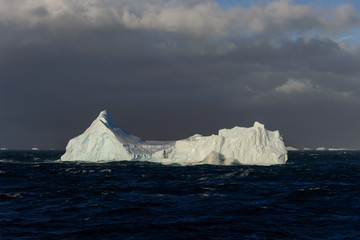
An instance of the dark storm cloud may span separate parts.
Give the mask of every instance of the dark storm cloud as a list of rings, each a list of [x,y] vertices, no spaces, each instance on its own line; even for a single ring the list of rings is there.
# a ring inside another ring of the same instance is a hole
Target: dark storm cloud
[[[137,1],[103,1],[103,5],[96,0],[79,3],[67,1],[26,1],[27,5],[12,14],[0,15],[0,79],[1,83],[0,98],[1,115],[0,126],[0,145],[12,148],[49,147],[64,148],[68,140],[83,131],[102,109],[109,109],[119,126],[132,133],[145,138],[168,139],[183,138],[195,133],[213,134],[217,129],[237,125],[250,126],[256,121],[262,121],[269,129],[279,129],[284,137],[287,144],[298,146],[319,146],[360,147],[358,138],[360,114],[356,110],[360,105],[360,89],[359,74],[360,58],[358,45],[348,45],[334,40],[328,33],[351,29],[357,23],[358,15],[350,5],[342,6],[330,13],[334,17],[327,20],[316,15],[310,6],[295,6],[289,1],[278,1],[271,4],[244,9],[235,8],[227,13],[212,1],[191,1],[190,5],[183,1],[151,1],[143,6]],[[319,29],[327,35],[292,35],[300,29],[305,32]],[[0,10],[11,10],[16,5],[0,3]],[[179,21],[185,17],[194,19],[194,23]],[[336,26],[330,27],[331,19],[339,20]],[[203,21],[202,17],[209,18],[209,13],[213,13],[211,21]],[[235,28],[242,28],[238,33],[228,31]],[[348,20],[345,13],[350,13],[352,21]]]
[[[37,7],[39,8],[36,8],[32,10],[32,14],[33,14],[38,17],[45,17],[49,15],[49,14],[46,8],[42,7]]]

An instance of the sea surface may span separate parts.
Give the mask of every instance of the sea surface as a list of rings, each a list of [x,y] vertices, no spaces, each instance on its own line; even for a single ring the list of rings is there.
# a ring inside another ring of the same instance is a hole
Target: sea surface
[[[214,166],[210,165],[190,166],[166,166],[154,163],[125,161],[121,162],[97,163],[64,162],[56,161],[64,153],[59,151],[0,151],[0,239],[247,239],[360,239],[360,152],[350,151],[327,152],[323,151],[290,151],[288,164],[267,167],[259,166]]]

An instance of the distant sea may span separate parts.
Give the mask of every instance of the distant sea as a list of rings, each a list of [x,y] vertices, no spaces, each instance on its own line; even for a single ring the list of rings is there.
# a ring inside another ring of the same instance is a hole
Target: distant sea
[[[133,162],[129,161],[102,163],[61,162],[56,161],[64,153],[59,151],[0,151],[0,239],[360,239],[360,152],[350,151],[329,152],[325,151],[290,151],[288,164],[267,167],[259,166],[214,166],[210,165],[190,166],[168,166],[145,162]]]

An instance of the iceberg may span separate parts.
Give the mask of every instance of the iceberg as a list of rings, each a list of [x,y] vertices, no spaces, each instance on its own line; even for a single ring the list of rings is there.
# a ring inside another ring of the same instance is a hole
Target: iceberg
[[[326,151],[329,149],[326,147],[319,147],[314,150],[318,151]]]
[[[111,115],[108,111],[103,110],[84,133],[70,140],[66,148],[66,152],[61,158],[62,161],[106,161],[139,160],[155,162],[166,164],[192,165],[201,164],[230,165],[234,164],[263,165],[284,164],[287,160],[287,151],[283,140],[278,131],[272,131],[266,130],[263,124],[255,122],[253,127],[248,128],[240,127],[235,127],[231,129],[220,129],[217,135],[203,136],[196,134],[186,139],[174,141],[149,141],[130,134],[115,125]]]
[[[297,151],[300,150],[296,148],[291,146],[286,146],[286,150],[289,151]]]
[[[357,151],[359,150],[348,148],[334,148],[330,147],[329,149],[328,147],[328,151]]]

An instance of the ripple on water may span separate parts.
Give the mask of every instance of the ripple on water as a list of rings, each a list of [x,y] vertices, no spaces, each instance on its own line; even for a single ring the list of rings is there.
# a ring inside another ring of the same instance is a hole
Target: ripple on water
[[[165,166],[157,164],[134,162],[85,163],[56,161],[61,154],[43,153],[0,155],[0,206],[0,239],[32,238],[57,239],[88,238],[93,239],[175,239],[179,238],[188,239],[330,239],[342,238],[356,239],[360,237],[359,219],[360,153],[319,153],[315,156],[310,153],[295,152],[289,153],[289,164],[268,167],[254,166]]]

